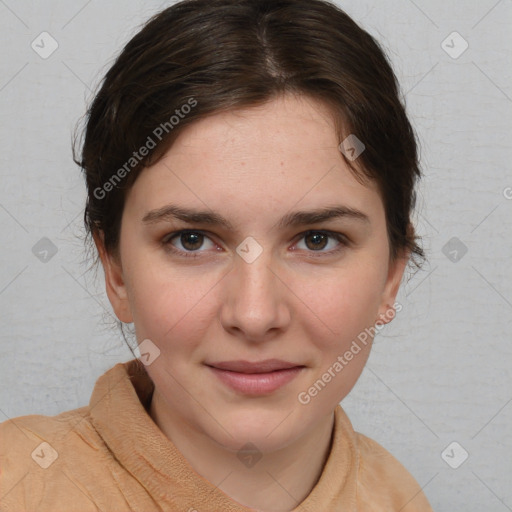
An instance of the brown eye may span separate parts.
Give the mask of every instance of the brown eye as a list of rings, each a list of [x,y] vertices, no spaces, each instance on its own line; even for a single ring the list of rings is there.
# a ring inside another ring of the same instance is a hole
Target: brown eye
[[[320,250],[325,248],[328,242],[329,237],[322,233],[309,233],[303,237],[307,240],[306,244],[309,249],[316,250]]]
[[[170,251],[179,255],[191,257],[200,256],[202,252],[207,252],[207,250],[215,247],[215,245],[208,236],[199,231],[189,231],[184,230],[168,234],[162,241],[163,245]],[[205,240],[209,243],[211,247],[205,246]]]
[[[305,250],[309,255],[318,256],[328,256],[338,252],[349,246],[349,241],[346,236],[341,233],[325,231],[309,231],[301,235],[300,242],[305,241]],[[328,250],[324,250],[329,246]]]
[[[187,250],[193,251],[199,249],[203,243],[204,235],[197,233],[182,233],[179,238],[180,242],[181,242],[183,247]]]

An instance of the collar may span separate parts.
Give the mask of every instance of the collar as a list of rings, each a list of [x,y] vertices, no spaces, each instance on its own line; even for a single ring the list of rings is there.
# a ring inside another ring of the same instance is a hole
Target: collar
[[[92,424],[120,464],[138,480],[159,505],[175,505],[180,499],[185,503],[193,502],[197,510],[220,510],[234,512],[247,512],[255,510],[237,503],[214,485],[196,472],[177,448],[161,431],[148,413],[154,386],[143,365],[137,358],[125,363],[118,363],[97,379],[89,404],[89,410]],[[343,506],[346,511],[356,510],[356,484],[359,461],[355,434],[349,419],[339,404],[335,410],[334,427],[330,451],[320,477],[308,496],[294,509],[303,511],[324,510],[333,510]]]

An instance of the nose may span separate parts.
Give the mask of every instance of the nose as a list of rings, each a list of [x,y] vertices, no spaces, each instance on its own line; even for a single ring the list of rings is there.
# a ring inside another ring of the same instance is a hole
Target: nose
[[[292,294],[285,284],[277,266],[273,264],[270,252],[264,250],[256,260],[249,263],[237,255],[232,270],[226,277],[224,288],[224,299],[221,311],[221,323],[226,331],[248,342],[258,343],[275,338],[285,331],[290,322],[291,315],[289,299]]]

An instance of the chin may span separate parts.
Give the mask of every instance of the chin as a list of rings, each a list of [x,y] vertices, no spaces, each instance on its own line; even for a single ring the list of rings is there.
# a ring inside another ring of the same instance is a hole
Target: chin
[[[224,428],[216,428],[217,424],[213,425],[214,433],[209,428],[211,437],[218,443],[227,449],[237,452],[247,443],[252,443],[262,452],[269,452],[281,449],[293,441],[295,437],[299,437],[301,432],[295,432],[290,427],[293,421],[294,426],[304,426],[304,421],[298,421],[295,414],[290,414],[291,406],[287,409],[282,407],[269,409],[261,406],[224,414],[217,419]]]

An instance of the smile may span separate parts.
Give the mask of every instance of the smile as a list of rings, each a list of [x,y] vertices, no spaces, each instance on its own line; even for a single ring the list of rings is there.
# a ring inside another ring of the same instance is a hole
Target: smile
[[[261,367],[258,371],[249,372],[246,368],[244,371],[235,371],[207,365],[210,370],[223,384],[240,393],[248,395],[262,395],[269,394],[284,386],[295,378],[304,368],[304,366],[296,366],[268,371],[261,371]]]

